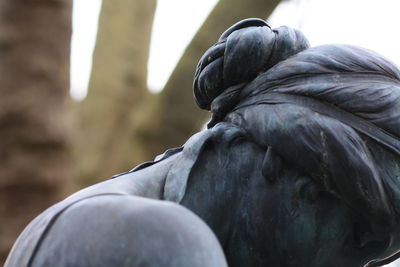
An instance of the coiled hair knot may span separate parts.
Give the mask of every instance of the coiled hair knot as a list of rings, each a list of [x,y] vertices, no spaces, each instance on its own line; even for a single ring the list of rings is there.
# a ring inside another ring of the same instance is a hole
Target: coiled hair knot
[[[200,60],[196,70],[194,84],[194,94],[197,105],[202,109],[211,110],[229,109],[236,103],[241,86],[252,80],[260,73],[264,72],[279,62],[295,54],[308,48],[309,44],[306,38],[300,31],[283,26],[276,29],[272,29],[261,19],[250,18],[240,21],[232,26],[222,34],[217,43],[207,50]],[[231,88],[224,95],[223,100],[216,104],[212,104],[215,99],[228,89]]]

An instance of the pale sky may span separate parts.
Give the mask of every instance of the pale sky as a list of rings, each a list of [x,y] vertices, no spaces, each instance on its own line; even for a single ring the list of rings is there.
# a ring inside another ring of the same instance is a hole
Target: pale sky
[[[399,32],[400,21],[399,16],[400,4],[400,0],[293,0],[291,1],[283,2],[275,11],[269,20],[270,26],[275,27],[282,25],[292,26],[301,30],[310,41],[312,46],[330,43],[339,43],[357,45],[373,50],[383,55],[399,65],[400,65],[400,55],[399,51],[400,43],[400,30]]]
[[[287,0],[280,4],[268,21],[271,27],[286,25],[300,29],[308,38],[312,46],[330,43],[343,43],[357,45],[374,50],[400,65],[400,37],[399,30],[400,22],[398,12],[400,8],[400,0]],[[150,89],[154,91],[161,90],[187,45],[210,11],[216,4],[218,0],[158,0],[152,37],[149,63],[148,84]],[[91,67],[91,58],[94,45],[101,0],[74,0],[72,53],[71,60],[71,93],[74,98],[81,99],[85,96]],[[179,30],[170,30],[179,28]]]
[[[101,5],[101,0],[73,0],[73,31],[71,43],[71,71],[70,76],[71,80],[70,84],[71,90],[71,94],[74,99],[81,100],[86,96],[88,83],[92,64],[92,54],[94,47],[97,30],[98,17]]]

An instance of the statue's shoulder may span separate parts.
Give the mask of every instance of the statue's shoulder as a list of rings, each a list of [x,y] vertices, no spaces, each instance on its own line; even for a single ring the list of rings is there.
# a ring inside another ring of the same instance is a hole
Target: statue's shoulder
[[[166,266],[165,262],[173,263],[177,258],[185,263],[181,266],[199,266],[207,260],[214,266],[226,266],[222,250],[215,236],[211,230],[200,218],[183,206],[170,202],[124,194],[114,193],[105,193],[67,199],[52,207],[39,216],[28,226],[15,245],[6,264],[7,267],[44,266],[124,266],[128,264],[133,266],[142,261],[144,266]],[[202,251],[203,258],[191,257],[198,251]],[[156,254],[153,253],[160,250],[164,252]]]
[[[93,192],[92,194],[77,194],[73,197],[68,198],[50,207],[35,218],[24,230],[18,238],[13,247],[5,266],[21,266],[19,267],[29,266],[32,258],[39,246],[41,241],[52,224],[56,222],[57,218],[65,211],[69,208],[78,203],[88,199],[108,195],[108,196],[123,195],[119,193],[97,193]]]
[[[40,214],[33,220],[29,224],[24,230],[16,241],[8,258],[6,266],[16,266],[20,267],[29,266],[36,252],[40,246],[40,244],[54,224],[58,223],[59,219],[65,212],[76,208],[88,203],[109,197],[116,200],[120,196],[135,196],[156,199],[162,199],[163,185],[168,171],[182,149],[174,149],[168,151],[152,162],[142,164],[130,171],[117,175],[113,178],[85,188],[75,193],[47,209]]]

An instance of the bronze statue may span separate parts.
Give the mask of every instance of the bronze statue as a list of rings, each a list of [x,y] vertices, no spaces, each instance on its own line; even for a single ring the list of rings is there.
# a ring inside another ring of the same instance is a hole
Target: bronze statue
[[[183,147],[169,150],[152,162],[145,163],[128,172],[80,191],[45,211],[29,224],[15,244],[6,263],[6,267],[43,266],[272,266],[339,266],[343,267],[376,266],[395,260],[400,249],[400,101],[400,71],[389,61],[369,50],[347,45],[327,45],[310,48],[307,39],[297,30],[286,27],[272,29],[261,19],[248,19],[237,23],[223,33],[218,42],[205,53],[197,67],[194,84],[194,94],[198,106],[212,111],[212,118],[207,129],[191,137]]]

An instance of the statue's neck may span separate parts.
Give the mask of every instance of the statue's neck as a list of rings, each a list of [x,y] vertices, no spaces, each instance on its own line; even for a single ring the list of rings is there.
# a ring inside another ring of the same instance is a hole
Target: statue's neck
[[[190,185],[181,204],[188,208],[200,217],[211,228],[218,238],[222,246],[226,247],[231,235],[235,228],[239,203],[240,203],[241,187],[237,185],[235,181],[220,181],[227,178],[224,176],[216,177],[212,175],[207,175],[200,177],[200,173],[190,177]]]
[[[254,205],[253,200],[257,199],[257,195],[261,190],[265,190],[265,181],[260,172],[263,156],[265,152],[260,149],[251,143],[246,142],[236,146],[231,146],[228,150],[223,153],[214,151],[205,152],[199,160],[190,175],[186,192],[181,204],[192,211],[205,221],[216,235],[228,259],[230,266],[257,266],[258,265],[246,264],[252,261],[250,247],[251,239],[250,235],[251,227],[249,211]],[[234,257],[235,265],[231,264]],[[244,154],[245,149],[248,154]],[[251,203],[247,201],[251,198]]]

